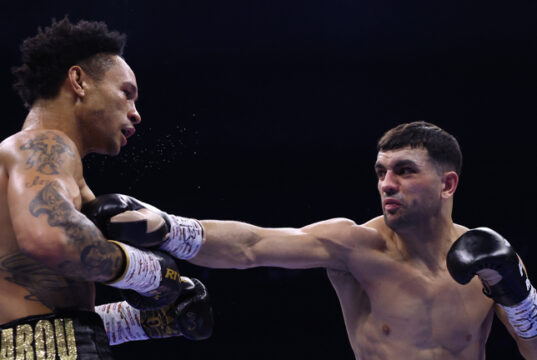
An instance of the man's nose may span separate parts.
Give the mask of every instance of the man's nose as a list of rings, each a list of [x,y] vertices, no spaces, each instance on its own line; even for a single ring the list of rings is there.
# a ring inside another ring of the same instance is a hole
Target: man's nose
[[[387,195],[391,195],[397,193],[398,189],[398,183],[397,178],[394,173],[390,170],[388,170],[385,175],[382,181],[381,180],[380,188],[383,193]]]
[[[140,114],[137,111],[136,107],[133,105],[131,109],[127,115],[132,124],[135,125],[139,124],[141,122],[141,118]]]

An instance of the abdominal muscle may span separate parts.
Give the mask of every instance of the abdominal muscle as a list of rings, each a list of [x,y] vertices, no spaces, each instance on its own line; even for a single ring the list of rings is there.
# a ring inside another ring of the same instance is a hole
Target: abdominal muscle
[[[491,302],[485,298],[475,297],[471,304],[464,301],[464,296],[427,296],[431,291],[409,295],[399,291],[396,295],[384,296],[382,300],[374,299],[372,307],[371,298],[350,272],[328,270],[328,276],[337,293],[342,310],[349,339],[357,360],[387,360],[398,359],[429,360],[433,359],[450,360],[485,360],[485,344],[491,325],[493,317]],[[479,290],[479,284],[472,282],[470,291]],[[467,309],[474,308],[475,312],[468,313]],[[459,312],[453,311],[458,306]]]

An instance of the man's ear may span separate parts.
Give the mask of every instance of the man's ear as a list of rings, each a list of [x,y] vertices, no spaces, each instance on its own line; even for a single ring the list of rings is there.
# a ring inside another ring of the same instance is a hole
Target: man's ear
[[[68,71],[68,78],[67,76],[68,83],[73,92],[80,97],[84,97],[86,93],[86,85],[85,83],[87,75],[80,66],[76,65],[70,67]]]
[[[444,172],[442,182],[443,182],[442,197],[444,198],[448,198],[453,196],[457,188],[459,180],[457,173],[453,171]]]

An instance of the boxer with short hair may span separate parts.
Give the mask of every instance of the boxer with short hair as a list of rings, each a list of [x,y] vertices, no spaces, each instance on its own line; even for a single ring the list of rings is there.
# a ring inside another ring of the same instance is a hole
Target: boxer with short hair
[[[205,288],[198,280],[182,278],[175,258],[165,252],[138,248],[107,239],[80,211],[82,204],[95,198],[83,179],[81,158],[89,153],[116,155],[135,131],[135,126],[142,121],[135,105],[138,95],[138,89],[134,73],[122,57],[126,36],[109,30],[105,23],[83,21],[73,24],[65,17],[24,41],[21,47],[22,65],[13,69],[16,79],[15,87],[29,111],[21,131],[4,140],[0,145],[0,313],[1,340],[0,357],[21,359],[31,353],[40,358],[63,358],[110,359],[109,338],[115,342],[183,335],[193,339],[207,338],[211,333],[212,315]],[[95,310],[95,281],[121,289],[126,301]],[[129,313],[137,319],[125,324],[116,321],[120,315]]]
[[[383,215],[360,224],[348,219],[338,218],[316,223],[300,228],[264,228],[240,222],[207,220],[199,222],[166,214],[133,198],[115,194],[101,196],[88,204],[89,216],[104,232],[137,246],[150,246],[205,267],[244,269],[259,266],[274,266],[292,269],[324,267],[339,298],[350,342],[357,359],[476,360],[485,358],[485,346],[495,312],[514,338],[522,355],[529,359],[537,358],[536,295],[516,254],[507,241],[491,230],[471,230],[452,221],[453,198],[458,185],[462,162],[462,156],[457,139],[440,128],[424,121],[399,125],[385,133],[378,143],[378,152],[375,167]],[[476,273],[482,279],[483,285],[474,277]]]

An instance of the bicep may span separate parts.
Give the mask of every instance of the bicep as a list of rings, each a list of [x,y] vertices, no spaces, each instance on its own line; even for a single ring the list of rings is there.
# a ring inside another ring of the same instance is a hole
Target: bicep
[[[43,174],[35,169],[28,169],[23,165],[16,165],[10,170],[8,188],[8,204],[13,226],[17,239],[22,250],[32,247],[32,243],[43,242],[40,247],[48,245],[53,247],[53,243],[49,241],[51,237],[60,239],[62,230],[60,225],[66,222],[76,212],[75,201],[78,197],[78,188],[73,177],[69,173],[53,174]]]
[[[66,136],[56,131],[34,131],[21,133],[10,144],[7,156],[8,182],[7,197],[11,220],[17,240],[22,251],[32,248],[54,246],[56,239],[61,239],[62,230],[58,225],[67,222],[76,212],[76,208],[80,202],[80,193],[76,178],[77,171],[81,173],[81,163],[74,146]]]

